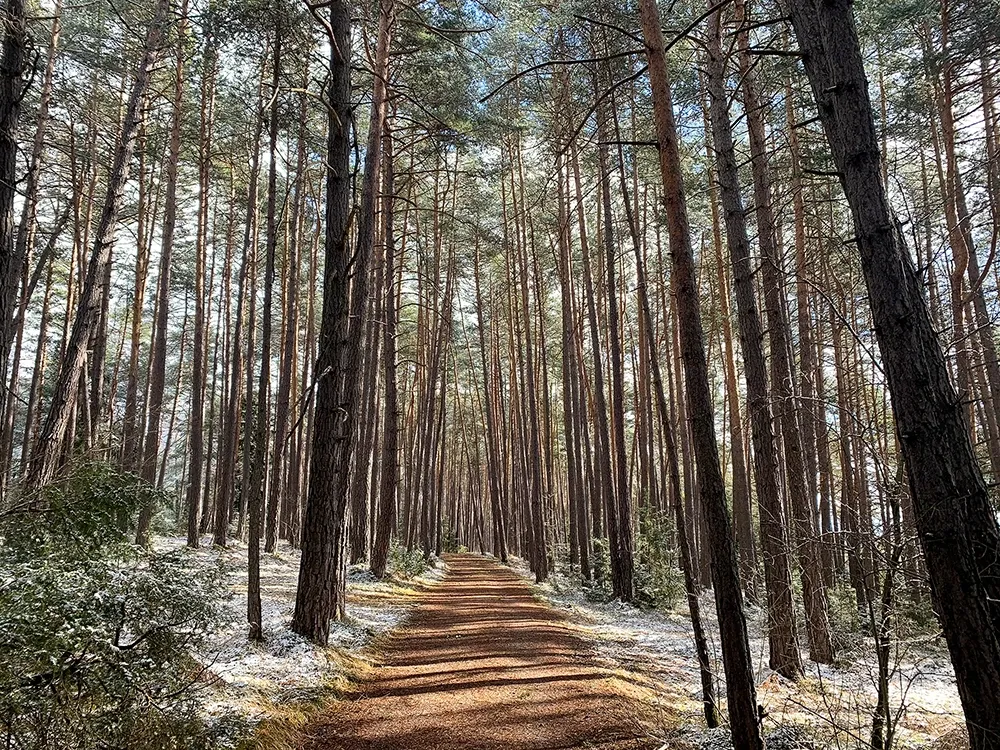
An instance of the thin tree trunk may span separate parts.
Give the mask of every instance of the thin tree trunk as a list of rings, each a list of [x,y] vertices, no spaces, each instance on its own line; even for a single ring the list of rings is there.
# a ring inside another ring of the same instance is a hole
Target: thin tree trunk
[[[171,122],[166,169],[166,183],[160,259],[156,302],[157,310],[153,326],[153,342],[150,354],[149,389],[146,408],[147,416],[140,477],[147,483],[155,484],[160,444],[162,405],[165,388],[170,281],[177,211],[177,174],[180,155],[184,86],[184,50],[179,44],[176,56]],[[140,511],[136,538],[137,544],[147,544],[149,527],[155,509],[148,502]],[[167,5],[169,0],[161,0]]]
[[[267,193],[265,263],[261,340],[261,362],[258,380],[253,433],[254,457],[250,472],[249,482],[245,484],[249,516],[248,551],[248,619],[250,626],[250,640],[263,640],[260,579],[260,546],[264,531],[265,506],[269,508],[268,528],[274,533],[276,518],[272,521],[271,514],[277,514],[273,499],[268,506],[267,492],[269,471],[275,470],[268,460],[270,407],[273,290],[276,273],[276,259],[278,235],[277,174],[280,83],[282,60],[283,29],[280,11],[276,14],[271,64],[272,70],[270,110],[268,118],[269,158]]]
[[[778,448],[773,429],[764,352],[762,327],[753,286],[750,249],[724,83],[726,71],[722,50],[722,11],[716,11],[710,20],[708,74],[708,84],[717,169],[733,275],[745,371],[754,450],[754,463],[760,518],[761,539],[767,598],[769,657],[770,668],[788,678],[795,678],[802,674],[802,665],[797,643],[787,537],[778,474]]]
[[[750,147],[758,241],[763,255],[761,272],[772,367],[772,405],[780,428],[785,469],[785,486],[793,517],[806,617],[806,627],[811,660],[821,663],[833,663],[834,653],[828,611],[828,604],[815,537],[812,530],[811,500],[809,496],[801,435],[797,418],[793,371],[791,363],[790,327],[785,308],[780,252],[778,246],[777,229],[772,203],[762,103],[756,87],[747,34],[741,30],[738,34],[740,69]],[[744,24],[747,15],[742,0],[737,0],[738,22]]]
[[[91,259],[48,414],[30,460],[25,485],[30,489],[37,489],[49,481],[57,470],[79,391],[78,386],[87,359],[87,350],[101,307],[102,280],[110,263],[117,222],[131,165],[131,159],[150,77],[161,47],[170,4],[169,0],[159,0],[153,20],[148,30],[141,59],[134,80],[120,134],[116,143],[114,160],[109,177],[107,192],[95,235]]]
[[[384,331],[382,337],[383,354],[382,358],[384,395],[383,412],[384,423],[381,456],[378,516],[371,556],[371,571],[378,578],[384,577],[391,539],[396,525],[399,478],[399,412],[397,378],[396,331],[398,313],[397,306],[396,253],[393,217],[395,193],[395,178],[392,135],[388,118],[384,127],[384,171],[382,191],[383,239],[384,243],[383,294]]]
[[[690,408],[693,443],[696,451],[702,505],[707,514],[712,555],[712,570],[727,685],[729,718],[736,750],[762,750],[757,713],[756,694],[736,552],[732,537],[724,482],[719,461],[693,258],[678,143],[662,27],[659,12],[654,0],[640,0],[639,14],[649,67],[660,167],[673,268],[672,281],[677,303],[687,397]]]
[[[206,298],[206,255],[208,251],[209,197],[215,94],[214,90],[215,60],[214,51],[211,47],[207,50],[203,74],[198,163],[199,169],[199,199],[196,235],[194,292],[195,302],[191,385],[191,414],[189,422],[189,451],[188,482],[186,498],[187,512],[187,546],[193,548],[199,547],[199,520],[204,462],[204,422],[206,382],[207,334],[206,309],[210,304],[210,298]]]

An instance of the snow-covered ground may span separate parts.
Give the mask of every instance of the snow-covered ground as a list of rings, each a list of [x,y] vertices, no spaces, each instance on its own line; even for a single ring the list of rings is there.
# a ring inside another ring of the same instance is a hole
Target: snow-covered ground
[[[685,608],[670,612],[641,609],[616,601],[604,603],[588,601],[579,582],[560,574],[535,587],[540,596],[569,613],[575,624],[597,644],[598,653],[613,665],[653,678],[664,695],[664,703],[679,712],[688,729],[680,734],[695,747],[720,748],[728,746],[719,733],[696,730],[701,721],[701,691],[690,620]],[[876,692],[876,661],[872,639],[858,636],[851,647],[840,651],[836,667],[814,664],[803,651],[806,677],[798,682],[788,681],[767,668],[767,641],[764,635],[765,612],[753,607],[747,619],[755,664],[759,703],[765,708],[764,731],[781,733],[782,741],[769,741],[769,747],[810,747],[796,740],[794,729],[802,724],[824,747],[849,748],[867,744]],[[962,725],[962,711],[948,654],[941,638],[927,637],[900,641],[892,654],[891,704],[896,718],[896,748],[925,747]],[[710,594],[700,599],[721,692],[725,694],[714,600]],[[522,561],[514,562],[515,569],[533,580]]]
[[[247,547],[236,539],[226,550],[214,549],[208,536],[200,549],[188,552],[207,565],[222,562],[232,593],[228,621],[210,637],[199,657],[205,667],[208,684],[200,697],[206,718],[213,724],[235,727],[234,732],[244,732],[269,715],[273,706],[312,699],[335,686],[347,663],[362,658],[361,650],[377,637],[401,625],[414,602],[415,588],[444,577],[446,566],[439,559],[421,575],[407,581],[378,581],[364,567],[353,568],[349,571],[347,621],[332,624],[328,647],[318,647],[290,630],[301,553],[282,541],[274,554],[261,554],[261,576],[263,643],[253,643],[248,639],[247,610]],[[160,537],[153,544],[158,552],[184,548],[184,538]]]

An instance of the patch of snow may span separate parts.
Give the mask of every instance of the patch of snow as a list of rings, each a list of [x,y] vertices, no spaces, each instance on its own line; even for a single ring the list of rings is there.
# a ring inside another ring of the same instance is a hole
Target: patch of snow
[[[672,696],[672,702],[685,716],[685,723],[701,722],[701,687],[690,619],[686,611],[667,612],[638,608],[620,601],[598,602],[588,600],[579,579],[558,572],[539,585],[523,560],[512,559],[510,566],[530,581],[539,596],[569,613],[573,622],[595,642],[598,655],[617,667],[634,670],[656,678]],[[823,736],[840,733],[866,736],[876,698],[877,668],[873,639],[859,636],[849,651],[840,652],[836,666],[822,665],[809,661],[807,651],[802,653],[807,675],[797,683],[786,679],[768,669],[767,613],[759,607],[747,606],[747,620],[759,700],[765,711],[764,728],[767,733],[778,732],[779,743],[767,747],[807,747],[795,733],[803,725]],[[899,640],[893,647],[890,701],[898,716],[896,735],[899,746],[918,747],[933,741],[964,721],[950,660],[939,636]],[[700,604],[720,698],[725,696],[725,679],[722,673],[718,624],[713,595],[709,592],[701,597]],[[699,739],[687,741],[700,748],[731,747],[717,742],[719,737],[696,729]],[[800,643],[806,639],[800,628]]]
[[[213,547],[208,536],[199,549],[185,552],[206,565],[222,563],[231,590],[230,617],[208,640],[196,658],[203,664],[210,687],[202,693],[202,709],[208,719],[219,726],[238,725],[250,728],[267,716],[266,704],[314,698],[338,675],[334,654],[355,654],[371,643],[372,639],[401,626],[413,605],[396,582],[378,580],[363,566],[351,566],[348,577],[347,620],[331,623],[328,647],[318,646],[290,630],[297,586],[300,552],[281,541],[274,554],[262,554],[260,561],[262,621],[262,642],[249,641],[247,618],[247,546],[236,539],[225,550]],[[436,558],[424,573],[405,583],[418,585],[440,580],[447,572],[446,564]],[[175,551],[186,546],[185,537],[157,537],[152,544],[157,552]]]

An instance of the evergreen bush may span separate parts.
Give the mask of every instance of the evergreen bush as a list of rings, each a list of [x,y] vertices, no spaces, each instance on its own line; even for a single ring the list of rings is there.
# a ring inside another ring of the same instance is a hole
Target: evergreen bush
[[[208,682],[205,669],[195,655],[223,616],[227,592],[220,567],[199,565],[184,551],[160,554],[134,546],[128,522],[144,503],[157,499],[155,490],[109,466],[91,463],[77,468],[67,478],[45,488],[35,502],[0,518],[0,745],[23,750],[106,750],[141,747],[162,750],[211,746],[196,710],[195,696]]]

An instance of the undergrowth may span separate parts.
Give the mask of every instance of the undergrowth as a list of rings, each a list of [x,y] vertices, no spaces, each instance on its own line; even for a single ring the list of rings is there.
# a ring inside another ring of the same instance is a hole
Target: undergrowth
[[[422,574],[431,567],[431,562],[425,558],[418,549],[408,550],[404,546],[394,545],[390,549],[387,564],[387,571],[391,577],[402,579],[412,579]]]
[[[678,560],[674,542],[674,526],[669,514],[647,507],[641,508],[633,570],[634,604],[641,607],[663,610],[672,610],[684,596],[683,578],[678,567]],[[605,537],[591,540],[591,558],[592,580],[583,584],[585,597],[592,602],[608,602],[615,598],[612,587],[609,543]]]
[[[139,747],[155,750],[215,748],[215,740],[198,711],[197,695],[207,687],[208,675],[193,655],[228,615],[223,570],[218,566],[198,566],[184,552],[157,554],[133,545],[129,522],[143,505],[160,501],[158,493],[135,477],[102,463],[84,463],[31,499],[0,517],[0,743],[21,750],[110,750]]]

